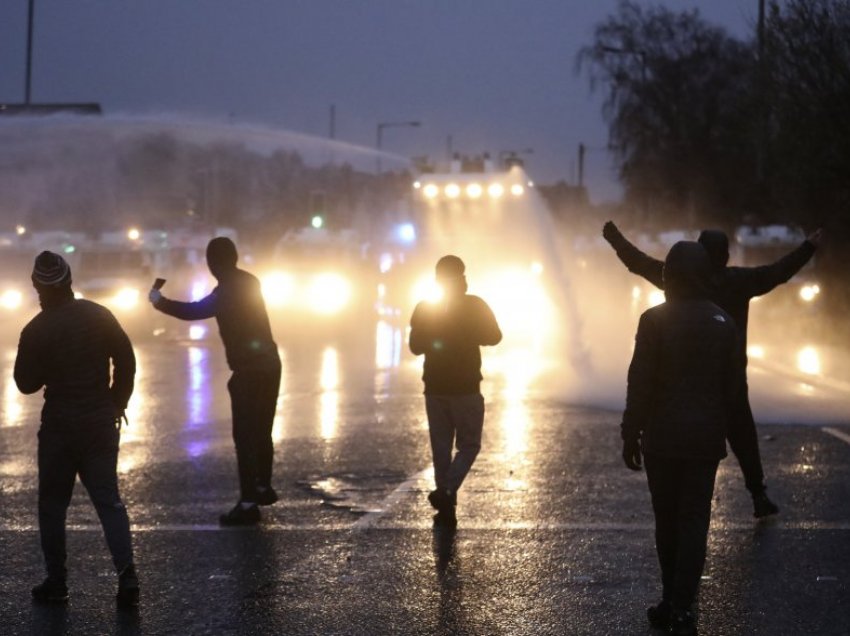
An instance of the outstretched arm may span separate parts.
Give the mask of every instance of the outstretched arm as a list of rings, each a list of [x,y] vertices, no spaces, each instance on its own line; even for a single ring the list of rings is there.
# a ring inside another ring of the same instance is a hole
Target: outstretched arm
[[[194,302],[183,302],[169,299],[164,297],[159,290],[152,290],[149,294],[149,298],[155,309],[164,313],[183,320],[199,320],[213,317],[217,314],[218,298],[217,291],[215,290],[204,298]]]
[[[629,271],[642,277],[660,289],[663,289],[663,262],[644,253],[626,239],[614,223],[608,220],[603,227],[603,236],[614,249],[618,257]]]
[[[811,259],[822,239],[822,230],[818,229],[814,232],[797,248],[772,264],[756,267],[739,269],[744,280],[747,295],[751,297],[766,294],[779,285],[788,281]]]

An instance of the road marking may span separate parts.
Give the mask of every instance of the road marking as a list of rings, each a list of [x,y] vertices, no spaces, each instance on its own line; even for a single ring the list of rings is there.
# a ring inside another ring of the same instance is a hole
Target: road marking
[[[538,523],[530,521],[495,523],[489,520],[464,519],[461,515],[457,531],[563,531],[612,533],[621,532],[653,532],[655,525],[650,522],[618,523],[614,522],[564,522]],[[350,524],[306,524],[302,525],[268,522],[255,527],[241,528],[223,528],[216,524],[139,524],[131,526],[131,532],[141,534],[165,532],[179,533],[210,532],[348,532],[354,527]],[[770,528],[780,531],[850,531],[850,520],[837,522],[805,521],[782,522],[777,520],[769,522]],[[390,521],[376,527],[375,523],[383,513],[376,512],[369,522],[358,526],[360,519],[354,526],[357,530],[369,529],[393,531],[422,531],[432,529],[431,517],[425,517],[416,522]],[[757,522],[722,522],[712,523],[711,531],[734,531],[751,532],[761,523]],[[1,524],[0,533],[35,533],[39,531],[36,525]],[[70,525],[67,532],[102,534],[101,525]]]
[[[405,497],[410,491],[421,491],[422,487],[416,487],[430,474],[432,469],[430,467],[420,471],[401,484],[386,497],[382,504],[381,509],[369,512],[359,519],[351,528],[356,532],[366,530],[375,526],[380,519],[397,503]]]
[[[830,427],[823,427],[822,430],[823,431],[849,444],[850,444],[850,435],[844,432],[834,428]]]

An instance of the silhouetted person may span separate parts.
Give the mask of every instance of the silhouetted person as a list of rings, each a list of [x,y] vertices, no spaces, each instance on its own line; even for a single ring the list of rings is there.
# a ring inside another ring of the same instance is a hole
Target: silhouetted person
[[[272,429],[281,376],[281,365],[276,345],[273,340],[269,321],[259,282],[255,276],[237,267],[237,251],[234,243],[226,237],[216,237],[209,242],[206,252],[208,268],[219,283],[209,295],[195,302],[181,302],[165,298],[158,290],[152,289],[148,297],[157,310],[183,320],[197,320],[215,317],[225,349],[227,361],[232,373],[227,385],[231,397],[233,438],[235,443],[240,487],[240,499],[230,511],[220,517],[220,525],[253,525],[260,521],[259,505],[272,505],[278,497],[271,485],[273,454]]]
[[[416,306],[411,318],[410,349],[416,355],[424,354],[424,390],[436,487],[428,496],[429,501],[438,512],[434,521],[448,525],[456,524],[457,492],[469,471],[480,449],[485,407],[479,386],[482,379],[480,346],[499,344],[502,335],[491,309],[481,298],[468,294],[464,263],[457,256],[449,255],[441,258],[436,265],[436,279],[443,291],[443,297],[437,302],[423,301]],[[452,459],[452,451],[455,443],[458,451]]]
[[[682,241],[673,245],[664,263],[663,278],[666,302],[644,312],[640,318],[632,361],[629,368],[626,406],[622,423],[623,458],[629,469],[640,470],[643,454],[656,524],[656,547],[662,574],[662,601],[647,611],[652,626],[671,629],[675,634],[697,634],[691,608],[695,599],[704,563],[715,477],[719,461],[726,456],[726,427],[734,394],[744,368],[736,361],[736,328],[729,314],[708,300],[711,267],[708,256],[700,243]]]
[[[15,381],[21,393],[32,394],[44,387],[44,402],[38,439],[38,513],[41,544],[46,563],[47,579],[32,590],[33,599],[40,602],[67,602],[65,521],[77,474],[85,487],[100,519],[119,579],[116,599],[119,606],[136,606],[139,600],[139,586],[134,564],[128,515],[119,495],[117,469],[121,420],[134,387],[135,357],[128,337],[109,310],[93,302],[74,298],[70,267],[60,255],[45,251],[36,258],[31,278],[43,309],[22,329],[14,370]]]
[[[743,369],[741,385],[735,396],[732,415],[726,432],[729,444],[739,463],[754,504],[754,516],[762,517],[778,513],[779,509],[767,496],[756,428],[749,401],[745,370],[747,363],[747,331],[749,302],[752,298],[765,294],[791,278],[811,259],[821,238],[821,230],[815,231],[796,249],[772,264],[756,267],[728,267],[729,247],[727,235],[720,230],[703,230],[698,240],[708,253],[712,266],[710,296],[715,303],[731,315],[738,330],[737,359]],[[663,263],[645,254],[627,240],[610,220],[604,225],[603,236],[612,245],[621,261],[631,271],[664,290],[662,273]]]

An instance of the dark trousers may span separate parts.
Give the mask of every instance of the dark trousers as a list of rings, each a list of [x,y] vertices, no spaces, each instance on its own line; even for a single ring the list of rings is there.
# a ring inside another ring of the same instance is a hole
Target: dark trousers
[[[256,486],[270,487],[274,452],[273,447],[272,430],[281,376],[281,366],[272,366],[241,369],[233,373],[227,385],[231,399],[233,435],[236,451],[240,488],[241,501],[256,501]]]
[[[656,523],[656,548],[662,573],[663,599],[672,603],[675,608],[688,609],[695,600],[704,566],[713,492],[718,461],[708,460],[674,459],[645,454],[644,460]]]
[[[86,489],[99,517],[116,570],[120,572],[133,561],[133,556],[128,515],[119,495],[117,476],[117,461],[120,432],[112,421],[100,417],[95,420],[71,423],[62,422],[43,424],[38,434],[38,462],[39,472],[38,511],[41,542],[49,578],[64,579],[66,575],[66,516],[77,474]]]
[[[456,493],[470,470],[480,450],[485,409],[483,396],[479,394],[457,395],[436,395],[426,394],[426,411],[428,420],[436,487]],[[457,452],[452,458],[452,449],[456,444]]]
[[[727,430],[727,438],[731,449],[738,461],[745,479],[746,488],[753,494],[758,494],[764,491],[764,475],[761,460],[757,432],[748,397],[748,389],[745,383],[742,389],[735,398],[733,404]]]

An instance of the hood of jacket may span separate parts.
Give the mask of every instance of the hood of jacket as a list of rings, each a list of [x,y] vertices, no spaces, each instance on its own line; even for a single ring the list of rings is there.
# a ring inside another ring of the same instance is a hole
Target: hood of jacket
[[[702,244],[692,241],[680,241],[673,245],[665,260],[663,272],[664,287],[667,300],[698,299],[706,299],[710,297],[712,266],[709,256]]]

